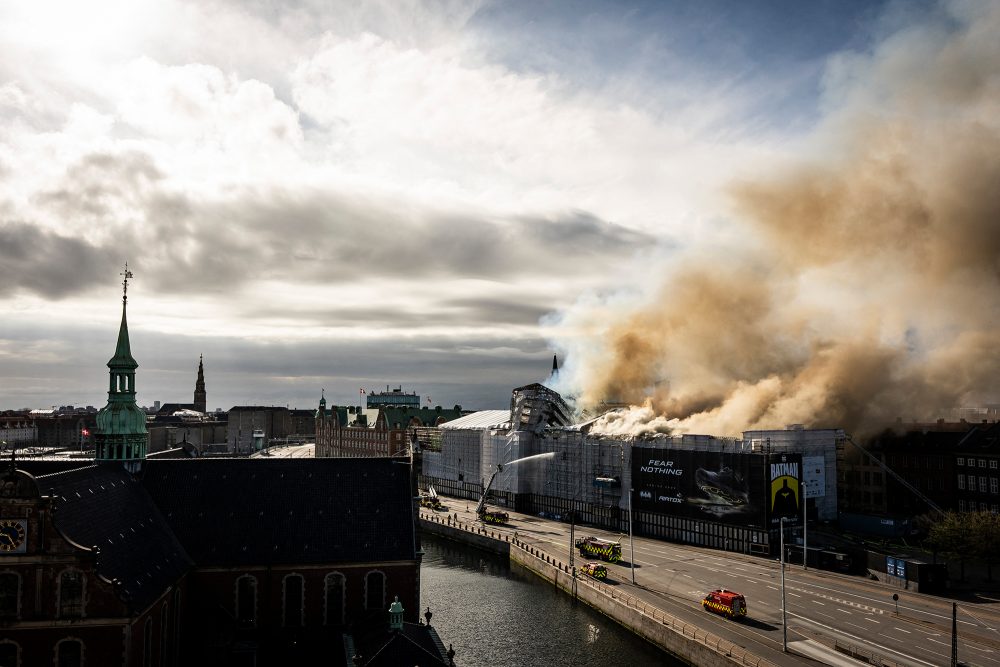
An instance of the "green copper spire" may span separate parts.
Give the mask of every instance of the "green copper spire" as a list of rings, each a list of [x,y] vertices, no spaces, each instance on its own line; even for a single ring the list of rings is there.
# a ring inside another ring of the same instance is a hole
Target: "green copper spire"
[[[115,354],[107,364],[110,370],[110,380],[107,405],[98,412],[95,439],[95,457],[97,461],[107,461],[136,462],[145,459],[148,443],[145,412],[135,404],[135,370],[139,366],[131,354],[126,319],[127,293],[128,280],[134,276],[125,265],[123,285],[123,314]]]

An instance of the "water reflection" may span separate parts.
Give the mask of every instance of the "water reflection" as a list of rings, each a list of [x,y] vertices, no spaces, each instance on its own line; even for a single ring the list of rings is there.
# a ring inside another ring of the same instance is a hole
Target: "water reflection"
[[[422,609],[429,607],[434,614],[432,621],[445,643],[455,645],[456,663],[462,667],[534,666],[545,665],[556,667],[607,667],[615,665],[650,665],[679,666],[683,664],[627,631],[582,603],[576,603],[568,596],[525,569],[494,556],[450,541],[423,534],[421,538],[425,552],[421,573]]]

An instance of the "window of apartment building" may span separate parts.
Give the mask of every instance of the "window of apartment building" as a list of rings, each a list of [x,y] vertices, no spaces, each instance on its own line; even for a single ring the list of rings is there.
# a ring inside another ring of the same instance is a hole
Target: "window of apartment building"
[[[975,491],[976,487],[976,476],[971,474],[967,476],[968,484],[968,490]]]
[[[966,504],[964,500],[960,499],[958,502],[958,507],[960,512],[964,512],[966,509]]]
[[[957,486],[959,490],[965,490],[965,474],[958,474],[957,479]]]
[[[980,493],[986,493],[987,489],[987,478],[984,476],[979,476],[979,482],[978,489]]]
[[[995,477],[990,477],[990,491],[992,494],[996,494],[1000,493],[1000,480]]]
[[[1000,511],[1000,507],[997,503],[993,503],[991,506],[991,513],[996,514]]]
[[[302,575],[295,574],[291,574],[284,577],[283,582],[284,609],[283,611],[284,625],[287,627],[303,627],[303,619],[304,579]]]
[[[988,510],[988,504],[985,502],[981,502],[979,505],[981,513],[982,512],[987,512]]]
[[[985,468],[986,466],[986,460],[984,459],[979,459],[978,463],[980,468]]]
[[[965,465],[965,461],[964,457],[957,457],[957,461],[956,462],[958,466],[963,466]]]
[[[84,605],[84,590],[85,580],[81,571],[71,569],[63,571],[60,575],[58,597],[59,601],[58,608],[60,617],[83,617]]]
[[[990,459],[989,464],[990,469],[997,469],[998,467],[998,461],[996,460],[991,460]]]

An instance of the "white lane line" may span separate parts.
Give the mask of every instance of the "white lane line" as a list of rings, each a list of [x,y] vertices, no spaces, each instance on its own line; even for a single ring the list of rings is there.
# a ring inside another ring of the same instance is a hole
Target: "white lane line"
[[[787,595],[798,598],[802,597],[803,596],[793,593],[787,593]]]
[[[928,641],[934,642],[945,646],[949,646],[949,644],[945,643],[945,642],[929,638],[928,637]]]
[[[774,586],[767,585],[767,588],[769,588],[773,590],[778,590],[778,588]]]
[[[859,629],[867,631],[868,628],[851,623],[845,621],[845,625],[847,625],[858,628]]]
[[[841,609],[837,608],[836,611],[847,614],[851,614],[853,613],[849,610]]]
[[[814,600],[813,603],[821,606],[825,606],[825,603],[820,602],[816,600]]]
[[[870,640],[859,637],[845,631],[839,630],[816,621],[792,612],[788,612],[788,615],[797,618],[806,623],[812,623],[825,629],[832,632],[838,633],[867,645],[876,647],[882,651],[909,659],[910,661],[931,667],[935,667],[935,664],[917,658],[900,652]]]
[[[881,622],[878,620],[866,617],[863,617],[863,619],[869,622],[877,623],[877,624]]]
[[[894,627],[894,629],[907,634],[912,634],[911,632],[898,627]]]

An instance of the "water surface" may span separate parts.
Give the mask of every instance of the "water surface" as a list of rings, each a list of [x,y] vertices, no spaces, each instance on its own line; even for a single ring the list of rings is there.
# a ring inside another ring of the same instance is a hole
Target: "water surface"
[[[429,606],[433,614],[432,622],[445,644],[454,646],[456,663],[459,667],[544,666],[559,667],[608,667],[617,665],[682,667],[683,663],[656,648],[581,602],[574,602],[572,598],[527,570],[491,554],[425,533],[421,537],[425,553],[421,573],[421,613]]]

